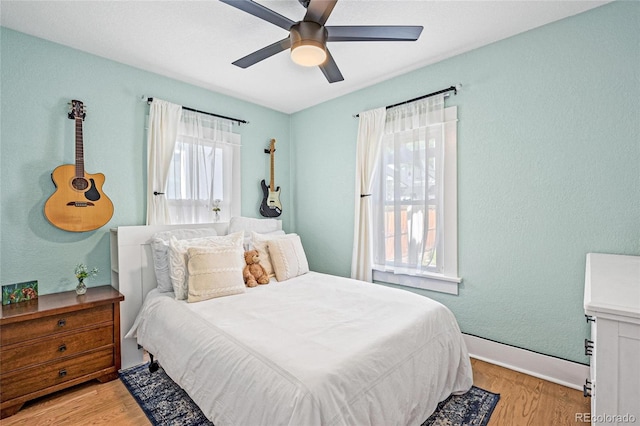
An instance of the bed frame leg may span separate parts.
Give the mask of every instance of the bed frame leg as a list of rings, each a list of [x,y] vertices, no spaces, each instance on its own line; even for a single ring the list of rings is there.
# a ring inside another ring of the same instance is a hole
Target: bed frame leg
[[[156,360],[154,360],[154,358],[153,354],[149,353],[150,357],[149,371],[152,373],[156,372],[158,370],[159,366],[158,361]]]

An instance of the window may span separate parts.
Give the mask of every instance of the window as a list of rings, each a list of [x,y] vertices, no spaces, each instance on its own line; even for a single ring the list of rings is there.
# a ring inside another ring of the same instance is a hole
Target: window
[[[443,108],[444,98],[436,99],[430,98],[388,111],[379,164],[374,180],[373,203],[373,234],[374,280],[457,294],[457,284],[461,281],[457,276],[457,234],[456,133],[457,107]]]
[[[189,223],[206,223],[220,221],[229,221],[232,216],[240,214],[240,135],[232,133],[232,123],[183,109],[168,176],[166,194],[170,219],[172,224]]]

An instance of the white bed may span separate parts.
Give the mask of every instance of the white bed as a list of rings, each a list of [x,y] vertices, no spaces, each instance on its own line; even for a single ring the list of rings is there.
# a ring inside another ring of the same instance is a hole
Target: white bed
[[[434,410],[437,403],[452,394],[465,392],[472,386],[472,372],[466,347],[453,314],[442,304],[410,292],[314,272],[310,272],[281,282],[272,279],[270,284],[249,289],[244,293],[193,303],[175,300],[172,293],[149,292],[129,335],[136,336],[139,344],[156,356],[166,373],[187,392],[216,426],[234,425],[420,425]]]

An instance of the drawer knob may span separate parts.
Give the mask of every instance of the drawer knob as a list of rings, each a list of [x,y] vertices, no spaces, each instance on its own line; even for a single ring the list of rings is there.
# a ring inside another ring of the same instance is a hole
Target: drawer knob
[[[66,324],[66,319],[60,319],[57,324],[58,324],[58,327],[64,327]]]
[[[58,351],[61,352],[65,352],[67,349],[66,344],[63,344],[59,346]]]
[[[67,373],[66,369],[62,369],[60,370],[59,371],[59,377],[61,377],[61,378],[66,376],[67,374]]]
[[[583,396],[586,397],[590,397],[592,396],[591,392],[592,390],[592,386],[591,388],[592,382],[588,379],[585,380],[585,385],[583,385]]]
[[[592,356],[592,352],[594,347],[594,342],[590,340],[585,338],[584,343],[584,354],[587,356]]]

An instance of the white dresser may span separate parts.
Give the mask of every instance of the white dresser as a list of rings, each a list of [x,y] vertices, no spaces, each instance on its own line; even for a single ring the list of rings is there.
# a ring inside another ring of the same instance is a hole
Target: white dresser
[[[585,385],[585,396],[591,395],[591,424],[605,424],[617,425],[640,423],[640,256],[630,256],[591,253],[587,254],[584,301],[585,314],[591,325],[591,338],[585,340],[585,354],[591,355],[590,376]]]

